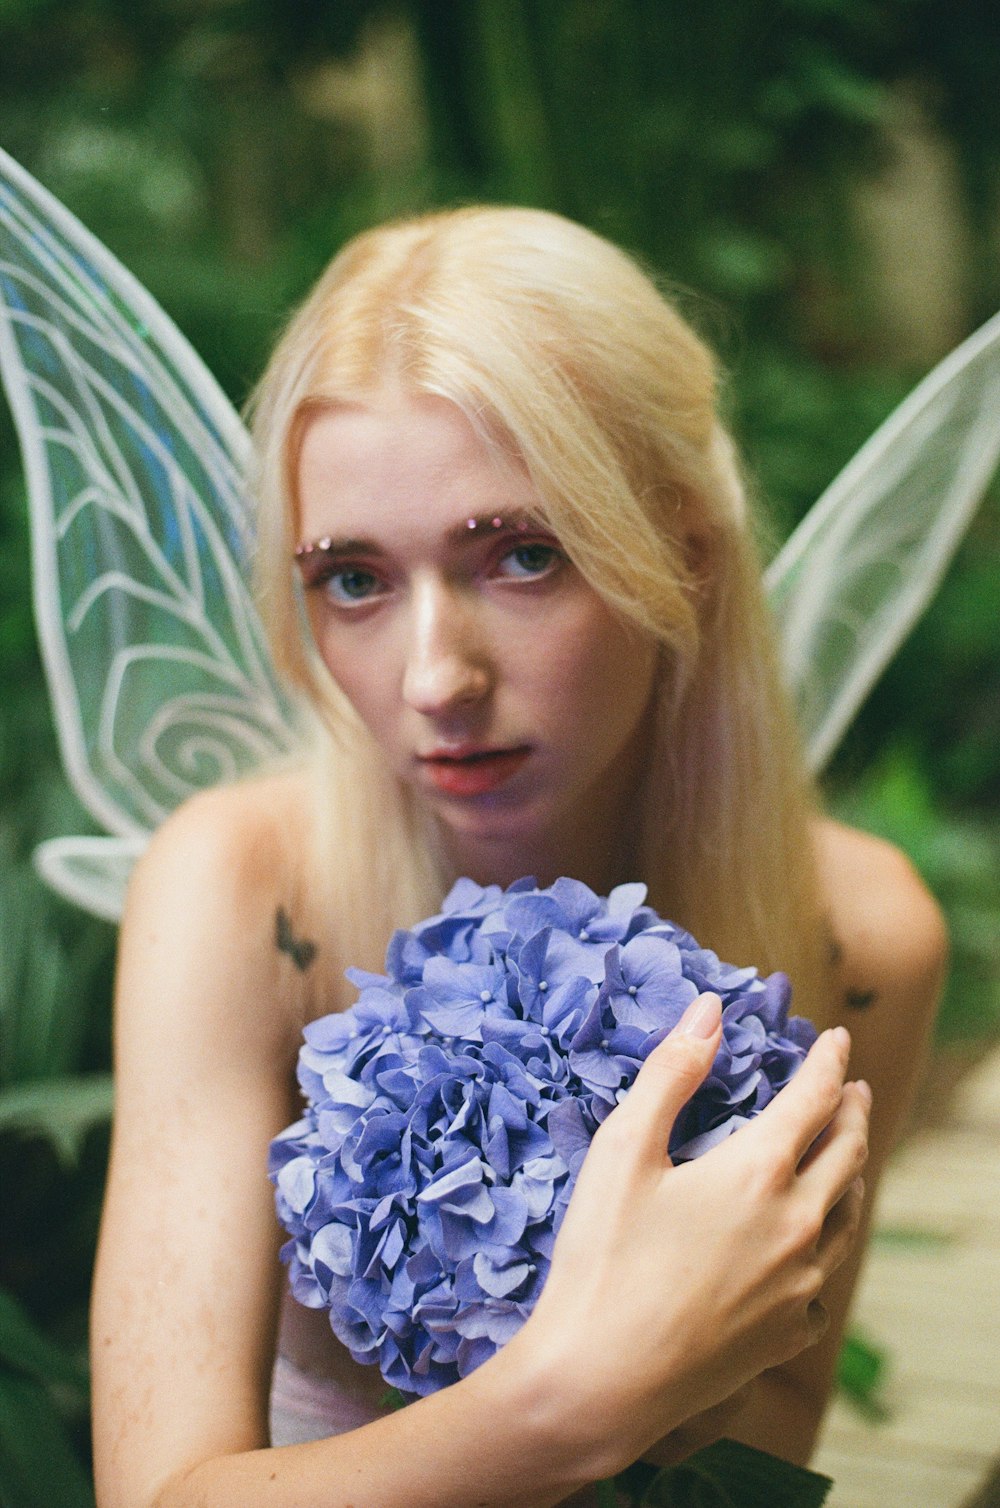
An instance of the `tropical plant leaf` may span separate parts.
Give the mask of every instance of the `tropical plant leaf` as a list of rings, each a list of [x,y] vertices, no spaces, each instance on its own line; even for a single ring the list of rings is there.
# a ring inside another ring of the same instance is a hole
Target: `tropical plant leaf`
[[[45,1336],[11,1294],[0,1290],[0,1508],[93,1508],[93,1496],[86,1473],[76,1453],[53,1389],[82,1415],[86,1404],[87,1380],[84,1371],[64,1351]]]
[[[658,1473],[646,1490],[641,1501],[645,1508],[777,1508],[820,1508],[833,1484],[829,1478],[734,1441],[721,1439],[678,1465]]]
[[[915,1226],[879,1226],[872,1234],[871,1243],[873,1247],[919,1252],[936,1252],[954,1243],[954,1236],[949,1232]]]
[[[109,1119],[113,1109],[113,1087],[111,1074],[91,1074],[38,1080],[17,1085],[0,1092],[0,1134],[11,1132],[44,1137],[53,1147],[64,1164],[71,1165],[77,1162],[84,1138],[91,1128]]]
[[[45,1384],[59,1384],[84,1392],[87,1386],[85,1374],[65,1352],[42,1333],[13,1296],[0,1289],[0,1368],[17,1372],[37,1382]]]
[[[86,1508],[94,1508],[94,1496],[86,1473],[74,1450],[69,1434],[44,1385],[22,1374],[0,1369],[0,1508]]]
[[[854,1406],[872,1422],[881,1422],[888,1418],[889,1411],[879,1394],[885,1379],[887,1364],[886,1353],[854,1330],[845,1335],[838,1360],[836,1379],[838,1388]]]
[[[0,1083],[65,1071],[72,1066],[76,1043],[74,1013],[60,1011],[67,974],[65,954],[61,946],[44,921],[45,899],[40,910],[41,886],[27,864],[14,862],[10,843],[0,841],[0,926],[4,943],[0,955],[0,1024],[3,1028],[0,1049]]]

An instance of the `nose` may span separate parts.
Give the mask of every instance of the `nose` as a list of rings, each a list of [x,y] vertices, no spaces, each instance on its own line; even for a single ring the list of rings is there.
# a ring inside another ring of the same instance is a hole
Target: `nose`
[[[427,716],[437,716],[487,697],[493,686],[494,676],[491,658],[473,606],[461,600],[461,592],[445,582],[431,581],[414,585],[403,681],[403,699],[415,710]]]

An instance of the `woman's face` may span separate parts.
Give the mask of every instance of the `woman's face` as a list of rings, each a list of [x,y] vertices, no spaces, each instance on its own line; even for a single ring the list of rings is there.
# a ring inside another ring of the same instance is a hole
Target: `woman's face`
[[[601,828],[600,813],[617,822],[634,792],[646,716],[652,700],[656,654],[652,643],[613,612],[571,564],[541,519],[536,493],[525,471],[490,452],[458,408],[443,399],[386,393],[370,404],[324,408],[307,419],[301,440],[297,494],[301,568],[309,617],[319,654],[398,774],[418,792],[453,839],[532,849],[580,829]]]

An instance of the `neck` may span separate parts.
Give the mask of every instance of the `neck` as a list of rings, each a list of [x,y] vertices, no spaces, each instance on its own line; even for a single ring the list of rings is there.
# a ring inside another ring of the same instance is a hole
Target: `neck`
[[[481,884],[497,883],[505,887],[524,876],[533,876],[540,886],[548,886],[561,876],[569,876],[582,881],[597,893],[605,894],[617,884],[637,876],[629,873],[635,862],[634,836],[616,821],[611,824],[602,813],[589,816],[585,823],[575,823],[569,831],[548,833],[536,839],[512,843],[464,839],[460,841],[447,831],[439,834],[440,847],[449,876],[467,875]]]

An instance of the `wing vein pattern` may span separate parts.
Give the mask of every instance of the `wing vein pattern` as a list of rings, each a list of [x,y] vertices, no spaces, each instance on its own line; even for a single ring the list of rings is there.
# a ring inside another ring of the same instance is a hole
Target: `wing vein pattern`
[[[38,864],[54,887],[99,915],[117,916],[130,866],[159,822],[189,793],[301,747],[303,716],[278,683],[248,586],[255,530],[247,484],[251,445],[239,418],[192,348],[147,292],[61,204],[0,151],[0,365],[24,455],[31,512],[35,612],[64,765],[78,797],[109,836],[53,839],[39,849]],[[796,701],[812,766],[822,768],[868,691],[932,595],[998,463],[1000,442],[1000,314],[937,367],[850,462],[785,545],[767,573],[785,676]]]
[[[0,153],[0,367],[24,455],[31,513],[35,613],[64,766],[79,799],[110,838],[61,839],[42,847],[40,866],[57,888],[103,915],[116,914],[127,869],[157,824],[189,793],[295,749],[302,738],[296,710],[277,680],[248,585],[255,530],[247,483],[250,442],[235,411],[184,338],[140,285],[71,214],[4,153]]]

